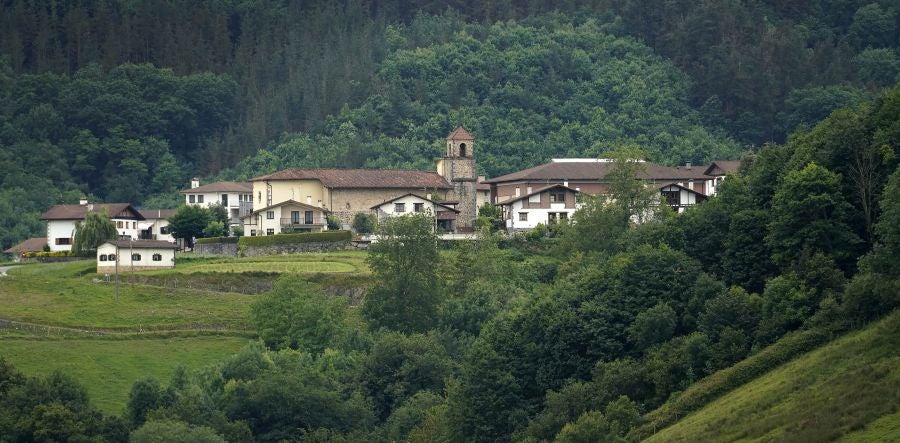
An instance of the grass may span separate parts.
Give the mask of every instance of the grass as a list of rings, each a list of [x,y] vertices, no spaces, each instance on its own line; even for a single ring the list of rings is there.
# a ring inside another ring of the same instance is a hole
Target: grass
[[[228,257],[193,256],[189,253],[180,255],[176,258],[176,268],[172,270],[152,271],[143,274],[156,275],[174,273],[219,272],[264,272],[319,273],[323,272],[369,274],[369,268],[365,262],[366,256],[366,251],[336,251],[327,253],[306,253],[274,256],[234,258]]]
[[[314,273],[337,272],[353,272],[357,269],[352,265],[347,263],[328,261],[261,262],[234,261],[222,263],[205,263],[177,268],[175,272],[188,273],[209,272],[232,273],[259,272],[284,273]]]
[[[736,389],[648,438],[648,442],[695,441],[832,441],[845,436],[852,441],[877,441],[881,436],[896,441],[900,419],[897,415],[900,399],[900,310],[861,331],[849,334],[800,357]]]
[[[9,337],[0,340],[0,354],[25,374],[50,374],[55,370],[59,370],[73,377],[86,388],[93,404],[108,414],[120,414],[125,406],[128,394],[134,381],[144,377],[153,377],[164,383],[168,381],[174,369],[180,365],[190,368],[200,367],[218,362],[242,348],[251,339],[238,337],[199,336],[190,338],[138,339],[122,340],[103,338],[70,339],[60,340]]]
[[[10,270],[7,277],[0,278],[0,318],[65,327],[111,329],[182,328],[220,327],[235,329],[248,329],[247,315],[254,296],[229,293],[120,284],[118,303],[114,302],[114,285],[110,283],[94,283],[94,261],[80,261],[67,263],[39,264]]]

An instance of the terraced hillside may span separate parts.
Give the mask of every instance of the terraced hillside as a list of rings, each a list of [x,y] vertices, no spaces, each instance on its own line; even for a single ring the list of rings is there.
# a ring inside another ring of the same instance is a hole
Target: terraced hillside
[[[900,437],[900,311],[896,311],[886,318],[866,328],[835,340],[785,364],[719,398],[648,438],[647,442],[740,441],[849,441],[858,442],[897,441]]]

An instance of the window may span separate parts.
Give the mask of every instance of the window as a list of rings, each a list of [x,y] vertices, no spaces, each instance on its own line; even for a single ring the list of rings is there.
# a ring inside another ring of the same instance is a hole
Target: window
[[[166,226],[164,226],[160,227],[160,234],[166,235],[169,234],[169,228],[167,224]]]
[[[256,229],[252,229],[250,232],[250,236],[255,237],[257,235],[257,231]]]
[[[662,193],[667,203],[672,206],[678,206],[680,202],[680,190],[674,191],[663,191]]]
[[[562,212],[558,214],[559,216],[559,220],[564,221],[568,219],[568,213],[566,212]]]
[[[419,213],[420,213],[424,211],[424,204],[422,203],[414,203],[414,212]]]
[[[196,196],[194,195],[189,195],[189,203],[195,203],[196,199]]]
[[[467,147],[465,143],[461,143],[460,146],[460,156],[462,157],[466,157],[467,151]]]
[[[108,256],[108,260],[111,261],[115,261],[116,259],[116,255],[114,254],[109,254]]]
[[[71,238],[56,238],[55,241],[56,245],[70,245],[71,243]]]
[[[261,191],[258,191],[258,201],[262,201],[261,195]]]
[[[565,192],[563,191],[552,191],[550,194],[550,202],[553,203],[564,203],[565,201]]]
[[[121,229],[122,227],[123,229],[123,222],[121,221],[117,221],[117,228]]]
[[[268,219],[274,219],[274,211],[272,210],[268,211],[267,210],[266,217]]]
[[[141,261],[141,255],[139,254],[132,254],[131,259],[133,261]]]
[[[157,253],[158,254],[153,254],[152,259],[154,261],[158,261],[156,262],[162,261],[162,255]]]
[[[268,228],[266,231],[266,235],[274,235],[274,228]]]
[[[108,256],[105,254],[101,254],[99,257],[99,261],[103,262],[108,261]]]
[[[203,196],[202,194],[197,196],[197,202],[200,203],[204,203],[204,194]]]
[[[394,212],[397,213],[401,213],[406,212],[405,205],[405,203],[395,203]]]
[[[222,206],[227,207],[228,205],[228,194],[221,194],[221,200]]]
[[[541,199],[541,195],[539,192],[538,194],[534,194],[529,196],[528,198],[528,202],[531,203],[540,203]]]
[[[519,212],[519,221],[527,221],[528,219],[528,213],[526,212]]]

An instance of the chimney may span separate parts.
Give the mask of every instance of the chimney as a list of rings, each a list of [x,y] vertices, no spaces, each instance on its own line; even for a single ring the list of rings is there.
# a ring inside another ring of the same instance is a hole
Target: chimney
[[[191,179],[191,190],[200,186],[200,182],[199,178],[195,177]]]
[[[311,196],[307,196],[306,199],[306,204],[311,205],[312,203],[312,201]]]
[[[569,187],[569,183],[568,180],[564,180],[563,186],[564,185],[565,187]]]
[[[692,167],[692,163],[690,162],[686,162],[685,167],[686,169],[690,170]]]
[[[85,196],[81,196],[79,201],[79,205],[84,206],[88,204],[88,198]]]

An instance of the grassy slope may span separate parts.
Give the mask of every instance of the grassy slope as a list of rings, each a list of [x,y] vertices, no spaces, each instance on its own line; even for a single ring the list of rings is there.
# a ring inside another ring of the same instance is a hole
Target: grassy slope
[[[93,403],[106,413],[121,414],[133,382],[142,377],[154,377],[166,383],[173,371],[179,365],[191,368],[215,363],[234,353],[246,344],[251,339],[238,337],[201,336],[186,338],[151,339],[129,339],[92,338],[57,340],[43,340],[31,338],[7,338],[0,341],[0,354],[25,374],[48,374],[57,369],[72,376],[86,388]]]
[[[847,335],[798,358],[725,395],[649,438],[650,442],[695,441],[831,441],[844,437],[851,441],[896,441],[900,434],[900,310],[863,330]]]

